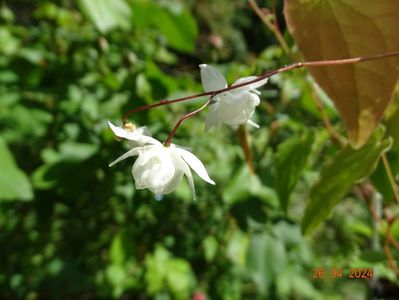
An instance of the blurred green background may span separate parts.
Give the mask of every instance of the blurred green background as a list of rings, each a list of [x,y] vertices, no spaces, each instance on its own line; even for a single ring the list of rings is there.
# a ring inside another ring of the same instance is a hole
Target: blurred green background
[[[176,191],[158,202],[148,190],[135,191],[131,170],[134,159],[127,160],[110,169],[108,164],[128,149],[126,143],[118,143],[107,126],[107,119],[119,125],[122,112],[138,106],[202,91],[198,63],[212,63],[225,75],[229,83],[243,76],[255,75],[291,62],[269,30],[262,23],[244,0],[195,1],[93,0],[70,1],[5,0],[0,6],[0,299],[196,299],[365,299],[372,294],[370,281],[332,278],[329,270],[341,268],[346,276],[352,266],[372,266],[378,277],[397,281],[395,274],[387,267],[384,255],[372,247],[373,223],[366,204],[355,192],[349,195],[324,226],[308,237],[301,236],[300,222],[310,186],[316,179],[321,163],[336,150],[312,101],[312,81],[304,70],[274,76],[262,91],[262,101],[254,118],[262,128],[250,131],[249,136],[257,175],[250,175],[238,133],[228,127],[204,133],[205,111],[182,124],[173,142],[191,149],[204,163],[216,186],[210,186],[196,178],[197,199],[194,203],[185,179]],[[147,125],[157,139],[164,141],[179,117],[203,103],[201,99],[137,113],[130,118],[137,126]],[[275,7],[281,31],[285,31],[282,1],[259,1],[264,7]],[[332,123],[342,131],[336,112],[324,95],[320,94]],[[313,279],[315,268],[325,268],[325,279]],[[292,39],[285,33],[289,46],[294,47]],[[394,226],[393,233],[398,234],[399,226]]]

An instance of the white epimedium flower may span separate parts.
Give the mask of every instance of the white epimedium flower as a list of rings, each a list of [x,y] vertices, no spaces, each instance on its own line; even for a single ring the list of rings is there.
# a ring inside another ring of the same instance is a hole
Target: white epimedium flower
[[[109,165],[110,167],[127,158],[133,156],[138,156],[132,168],[132,172],[135,182],[136,189],[148,189],[156,195],[158,200],[163,194],[167,194],[175,190],[180,183],[184,175],[186,175],[195,201],[195,190],[193,178],[191,171],[192,168],[202,179],[211,184],[216,184],[209,176],[202,162],[192,153],[173,144],[169,146],[165,146],[154,138],[137,134],[133,134],[125,129],[120,127],[111,127],[112,124],[110,123],[111,128],[117,136],[138,142],[138,141],[146,143],[147,145],[135,147],[117,159]]]
[[[241,124],[245,124],[247,123],[256,127],[260,127],[252,121],[250,119],[255,109],[260,103],[259,93],[256,89],[267,83],[267,78],[257,82],[216,95],[210,105],[209,112],[206,121],[206,131],[212,127],[220,127],[221,124],[226,124],[235,127]],[[201,74],[201,79],[205,92],[210,92],[228,87],[228,85],[224,77],[218,70],[211,66],[206,64],[200,64]],[[239,78],[232,86],[251,81],[257,78],[256,76]]]

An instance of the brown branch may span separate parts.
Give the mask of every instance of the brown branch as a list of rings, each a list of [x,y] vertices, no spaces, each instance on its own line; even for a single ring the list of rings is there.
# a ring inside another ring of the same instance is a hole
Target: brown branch
[[[210,96],[215,96],[221,93],[243,87],[260,81],[280,73],[300,68],[307,67],[309,68],[314,67],[318,67],[336,65],[342,65],[368,61],[373,60],[396,56],[399,56],[399,51],[394,51],[396,52],[392,52],[374,55],[372,56],[330,60],[307,62],[301,62],[288,65],[265,73],[252,80],[213,91],[195,94],[190,96],[175,99],[171,100],[162,100],[154,104],[138,107],[134,109],[128,111],[123,114],[122,120],[125,125],[128,117],[132,114],[141,111],[160,106],[167,105],[175,103],[189,100],[201,97]]]

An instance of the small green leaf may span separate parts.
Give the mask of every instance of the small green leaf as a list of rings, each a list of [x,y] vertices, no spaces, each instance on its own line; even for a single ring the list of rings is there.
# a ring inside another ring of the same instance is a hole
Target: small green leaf
[[[174,298],[178,300],[183,299],[189,299],[190,288],[191,288],[193,281],[192,271],[189,263],[185,260],[178,258],[172,258],[167,261],[167,266],[166,281],[170,290],[173,292]]]
[[[309,202],[306,208],[304,217],[302,223],[302,232],[308,233],[329,216],[333,209],[341,199],[352,187],[356,182],[368,176],[375,168],[380,156],[390,148],[392,143],[392,139],[386,139],[382,140],[383,133],[382,129],[377,131],[362,148],[355,149],[348,145],[337,153],[334,157],[325,164],[321,171],[319,180],[315,184],[310,191]]]
[[[123,235],[119,232],[113,239],[111,244],[110,251],[110,259],[113,264],[121,264],[125,261],[126,255],[123,240]]]
[[[260,234],[256,234],[252,237],[247,257],[247,267],[249,272],[253,278],[255,283],[263,294],[267,293],[268,288],[274,279],[285,267],[287,263],[287,254],[285,246],[281,240],[274,237],[267,233],[262,233]]]
[[[120,27],[126,29],[130,28],[131,24],[131,9],[124,0],[102,0],[98,1],[88,0],[78,0],[78,5],[81,11],[93,22],[96,27],[100,32],[105,33],[117,27]]]
[[[18,168],[12,154],[5,143],[1,138],[0,141],[0,163],[1,167],[0,178],[0,201],[28,200],[32,200],[33,196],[31,185],[28,178],[24,172]]]
[[[166,10],[162,10],[162,13],[159,14],[159,19],[157,23],[161,32],[162,32],[166,39],[169,45],[177,50],[190,53],[194,51],[196,43],[196,39],[198,34],[198,29],[195,20],[191,14],[188,10],[182,10],[179,14],[174,14]]]
[[[209,262],[213,260],[217,252],[218,248],[218,243],[215,237],[211,235],[209,235],[204,239],[202,243],[203,243],[204,253],[205,259]]]
[[[247,167],[243,166],[235,175],[230,181],[228,185],[226,186],[224,194],[224,199],[227,203],[232,204],[251,198],[256,198],[260,199],[269,205],[275,207],[278,201],[274,190],[262,184],[262,183],[258,176],[250,174]]]
[[[198,27],[196,22],[190,11],[183,8],[174,10],[170,8],[170,4],[164,6],[155,2],[147,1],[140,2],[132,3],[134,18],[133,22],[136,27],[141,28],[151,25],[158,29],[166,40],[167,44],[171,47],[182,52],[189,53],[193,52],[195,49],[198,32]]]
[[[276,169],[275,186],[280,200],[280,204],[284,211],[287,211],[288,206],[291,193],[295,187],[301,175],[310,154],[314,139],[312,132],[306,132],[300,136],[295,136],[287,140],[280,145],[276,154]]]

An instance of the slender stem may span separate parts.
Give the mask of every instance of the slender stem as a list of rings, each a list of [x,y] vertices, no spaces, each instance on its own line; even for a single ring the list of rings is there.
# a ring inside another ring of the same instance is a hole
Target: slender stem
[[[382,158],[385,170],[387,175],[392,189],[394,194],[394,197],[397,203],[399,203],[399,194],[398,187],[395,181],[392,171],[385,153],[383,155],[382,153]]]
[[[312,90],[312,97],[311,97],[317,108],[319,112],[323,122],[324,126],[329,134],[332,140],[334,140],[338,145],[342,146],[346,144],[345,138],[343,137],[335,131],[331,122],[327,115],[327,114],[323,105],[319,98],[316,94],[314,88]]]
[[[388,237],[391,243],[395,248],[397,250],[399,250],[399,243],[392,234],[391,232]]]
[[[131,114],[156,107],[175,103],[206,96],[214,96],[221,93],[246,86],[260,81],[280,73],[304,67],[318,67],[336,65],[341,65],[350,64],[395,56],[399,56],[399,50],[394,52],[384,53],[371,56],[342,59],[319,61],[305,62],[301,62],[288,65],[265,73],[252,80],[213,91],[195,94],[190,96],[175,99],[171,100],[162,100],[156,103],[149,105],[138,107],[134,109],[128,111],[123,114],[122,120],[124,124],[127,122],[127,119]]]
[[[387,257],[388,262],[388,266],[398,275],[399,275],[399,270],[395,260],[393,257],[389,247],[390,242],[391,228],[393,223],[389,223],[387,229],[386,228],[384,247],[384,251]]]
[[[249,3],[252,9],[258,16],[261,20],[274,34],[280,45],[285,52],[286,54],[290,54],[290,50],[278,27],[277,25],[270,21],[270,20],[262,11],[262,10],[257,4],[254,0],[248,0]],[[276,19],[275,15],[273,12],[274,19]]]
[[[171,141],[173,138],[177,130],[183,122],[185,120],[191,116],[196,114],[204,109],[209,104],[213,97],[212,95],[200,108],[199,108],[196,110],[189,113],[188,113],[179,119],[177,123],[169,135],[167,139],[164,144],[166,146],[170,146]]]
[[[246,126],[242,124],[238,127],[237,131],[237,135],[244,153],[246,162],[249,170],[250,175],[255,175],[255,168],[253,162],[253,157],[250,144],[249,142],[249,138]]]

